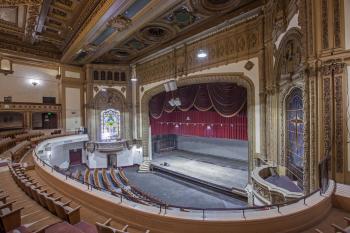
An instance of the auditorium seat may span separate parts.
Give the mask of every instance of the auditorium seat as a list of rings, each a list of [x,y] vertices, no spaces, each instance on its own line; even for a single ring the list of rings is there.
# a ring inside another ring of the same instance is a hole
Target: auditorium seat
[[[333,224],[332,225],[333,229],[334,227],[334,232],[337,233],[339,232],[344,233],[350,233],[350,218],[346,217],[344,217],[344,219],[346,222],[347,226],[344,228],[340,227],[339,225]]]
[[[0,214],[1,228],[3,232],[7,232],[11,230],[21,226],[21,210],[24,208],[17,208],[15,209],[11,206],[13,205],[6,205],[1,208],[0,210]]]
[[[62,198],[62,196],[57,197],[47,196],[45,200],[46,202],[47,207],[50,212],[56,215],[55,202],[56,201],[60,201]]]
[[[103,224],[96,222],[96,225],[98,233],[123,233],[127,232],[128,227],[129,227],[128,225],[124,226],[121,230],[111,227],[110,224],[112,220],[111,218],[104,223]]]
[[[71,201],[64,203],[57,201],[58,202],[54,202],[56,212],[58,217],[70,223],[71,224],[76,224],[80,222],[80,206],[74,207],[69,206],[71,203]]]

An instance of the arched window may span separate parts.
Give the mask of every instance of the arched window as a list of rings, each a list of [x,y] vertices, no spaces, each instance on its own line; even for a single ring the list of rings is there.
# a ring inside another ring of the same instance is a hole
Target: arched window
[[[112,140],[119,139],[121,135],[120,134],[120,112],[116,110],[112,109],[108,109],[106,110],[101,112],[101,140]]]
[[[304,123],[303,118],[304,114],[303,109],[303,103],[302,90],[298,88],[294,88],[288,96],[286,100],[286,143],[287,155],[286,159],[287,175],[294,180],[298,182],[299,187],[303,187],[303,177],[304,171],[303,167],[304,157]]]

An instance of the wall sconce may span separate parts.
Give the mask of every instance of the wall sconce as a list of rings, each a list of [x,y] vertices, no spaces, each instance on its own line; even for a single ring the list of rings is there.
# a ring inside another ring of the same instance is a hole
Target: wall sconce
[[[29,79],[29,83],[35,87],[39,85],[40,85],[40,81],[38,80],[33,79]]]
[[[4,58],[0,58],[0,73],[3,73],[5,75],[12,74],[14,72],[12,68],[12,61],[8,59]]]

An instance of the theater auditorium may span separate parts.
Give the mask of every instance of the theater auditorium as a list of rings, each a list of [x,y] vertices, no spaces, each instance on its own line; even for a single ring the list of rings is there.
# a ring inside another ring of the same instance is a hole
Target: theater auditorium
[[[1,0],[0,5],[0,233],[334,233],[350,233],[350,0]]]

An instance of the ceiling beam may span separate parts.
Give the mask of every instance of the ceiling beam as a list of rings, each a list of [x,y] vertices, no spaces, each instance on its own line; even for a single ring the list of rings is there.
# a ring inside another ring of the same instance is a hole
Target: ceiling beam
[[[50,6],[52,2],[52,0],[44,0],[42,5],[41,12],[39,16],[38,24],[36,30],[37,32],[41,33],[43,29],[46,19],[47,16],[50,8]]]

